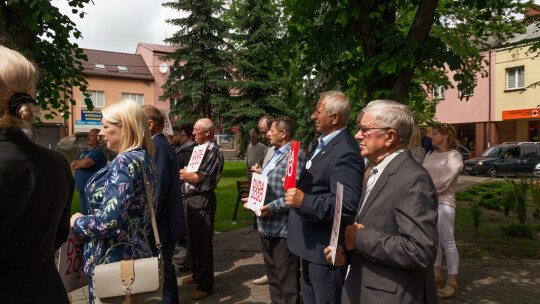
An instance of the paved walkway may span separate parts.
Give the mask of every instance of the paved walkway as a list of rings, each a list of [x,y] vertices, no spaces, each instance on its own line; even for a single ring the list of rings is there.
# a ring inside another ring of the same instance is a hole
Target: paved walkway
[[[190,301],[189,296],[195,289],[196,285],[180,285],[180,280],[190,274],[186,272],[179,272],[178,277],[180,297],[180,303],[271,303],[269,295],[268,285],[258,286],[252,284],[252,280],[265,273],[258,232],[248,228],[242,228],[237,230],[215,235],[214,242],[215,272],[215,285],[213,294],[201,301]],[[460,274],[458,278],[460,290],[457,297],[447,300],[440,300],[441,303],[540,303],[540,260],[505,260],[461,259],[460,264]],[[480,182],[485,182],[487,178],[467,176],[460,176],[457,188],[462,189]],[[87,303],[87,288],[82,288],[70,293],[73,303],[80,304]]]

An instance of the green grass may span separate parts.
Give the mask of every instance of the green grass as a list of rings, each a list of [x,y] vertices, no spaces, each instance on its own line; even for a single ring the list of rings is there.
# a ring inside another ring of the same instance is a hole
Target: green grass
[[[79,193],[75,188],[74,192],[71,205],[71,215],[72,215],[77,212],[80,212],[79,203],[80,203],[79,194]]]
[[[236,222],[232,221],[237,195],[236,180],[246,180],[246,162],[226,162],[224,165],[223,173],[219,183],[216,189],[217,203],[215,222],[215,231],[224,232],[252,225],[253,221],[253,215],[242,207],[242,203],[239,204]],[[71,215],[79,211],[79,192],[75,190],[71,206]]]
[[[237,195],[236,180],[246,180],[246,162],[226,162],[224,166],[223,173],[216,189],[217,205],[215,220],[215,231],[223,232],[232,230],[252,225],[253,221],[253,214],[243,209],[242,202],[239,205],[236,221],[232,221]]]

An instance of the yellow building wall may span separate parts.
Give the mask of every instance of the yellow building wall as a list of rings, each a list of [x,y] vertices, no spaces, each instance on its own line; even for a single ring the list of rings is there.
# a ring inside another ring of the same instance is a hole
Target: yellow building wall
[[[144,104],[154,105],[154,90],[153,81],[138,80],[103,77],[89,77],[87,80],[89,84],[86,90],[93,91],[104,91],[104,106],[121,100],[122,93],[140,94],[144,95]],[[72,108],[72,115],[70,118],[70,127],[69,134],[73,134],[74,125],[77,120],[81,120],[81,109],[87,109],[83,101],[82,93],[77,87],[74,92],[76,103]],[[100,108],[94,108],[94,110],[100,110]]]
[[[536,108],[540,103],[540,88],[524,90],[514,90],[510,91],[506,90],[507,86],[507,77],[506,73],[507,69],[524,66],[524,86],[526,87],[539,79],[538,74],[540,70],[540,60],[533,60],[534,53],[527,54],[528,46],[512,49],[505,49],[498,51],[496,55],[495,82],[495,121],[502,121],[502,112],[511,110],[530,109]]]

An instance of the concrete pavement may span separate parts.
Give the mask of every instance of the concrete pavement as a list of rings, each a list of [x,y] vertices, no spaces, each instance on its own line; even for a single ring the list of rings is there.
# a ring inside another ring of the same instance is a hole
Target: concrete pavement
[[[271,303],[269,294],[268,285],[258,286],[251,282],[265,273],[258,232],[248,228],[242,228],[237,230],[215,235],[214,240],[215,281],[214,293],[200,301],[190,301],[189,296],[195,289],[196,285],[181,285],[179,280],[191,274],[186,272],[178,272],[178,278],[180,297],[180,303]],[[477,259],[461,259],[458,280],[460,290],[457,297],[447,300],[440,300],[440,303],[540,303],[540,260],[499,260]],[[487,181],[490,178],[468,176],[462,175],[458,180],[458,189],[464,189],[475,184]],[[87,288],[82,288],[70,293],[73,303],[82,304],[87,303]]]

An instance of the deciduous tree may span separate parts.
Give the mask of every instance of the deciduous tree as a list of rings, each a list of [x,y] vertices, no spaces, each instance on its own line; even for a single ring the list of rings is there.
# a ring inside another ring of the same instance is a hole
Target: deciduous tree
[[[38,99],[42,109],[49,109],[51,114],[47,114],[45,118],[51,119],[55,115],[61,115],[67,118],[70,114],[70,104],[75,104],[72,87],[79,87],[84,93],[87,85],[81,61],[88,60],[76,44],[69,41],[70,37],[79,38],[81,34],[69,17],[60,13],[59,9],[52,5],[50,0],[0,0],[0,44],[19,51],[35,63],[39,69],[39,75],[37,91]],[[91,0],[69,0],[69,4],[74,14],[79,14],[82,18],[85,14],[82,9]],[[88,108],[92,108],[91,100],[87,97],[86,102]]]

